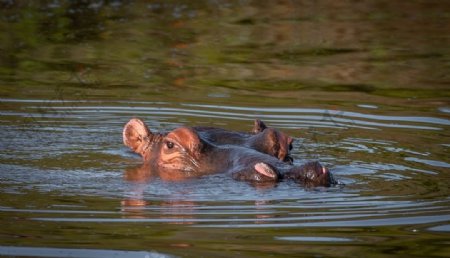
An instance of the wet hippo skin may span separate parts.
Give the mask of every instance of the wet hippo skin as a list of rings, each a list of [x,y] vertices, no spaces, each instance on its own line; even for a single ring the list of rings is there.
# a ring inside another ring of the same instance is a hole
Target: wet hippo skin
[[[250,148],[276,157],[283,161],[291,163],[293,162],[290,152],[292,148],[293,139],[287,135],[275,129],[267,127],[261,120],[255,119],[251,133],[225,130],[225,129],[213,127],[192,127],[199,137],[206,141],[216,145],[235,145]],[[138,137],[140,141],[149,141],[158,135],[165,135],[168,133],[152,133],[141,119],[133,118],[125,125],[123,138],[124,144],[134,150],[133,146],[130,145],[134,137]],[[129,133],[129,138],[124,135]],[[137,150],[136,152],[140,154]]]
[[[273,135],[273,131],[265,129],[248,136],[242,137],[243,142],[239,141],[239,137],[228,131],[219,131],[212,132],[208,127],[180,127],[170,132],[162,134],[152,134],[141,119],[131,119],[124,128],[123,135],[124,144],[143,157],[144,161],[152,171],[157,171],[161,175],[176,175],[185,178],[190,178],[217,173],[226,173],[231,175],[234,179],[252,182],[276,182],[284,179],[291,180],[307,186],[329,186],[336,183],[329,171],[317,162],[311,162],[300,166],[296,166],[278,159],[273,153],[267,154],[252,148],[252,138],[259,139],[267,139],[264,133]],[[221,140],[220,134],[232,135],[231,139]],[[287,141],[291,144],[293,140]]]
[[[220,128],[210,127],[192,127],[198,133],[201,138],[211,143],[218,145],[235,145],[250,148],[273,156],[283,161],[292,163],[293,160],[289,153],[292,148],[293,139],[285,134],[273,128],[269,128],[260,120],[256,119],[254,122],[254,126],[251,133],[231,131]]]

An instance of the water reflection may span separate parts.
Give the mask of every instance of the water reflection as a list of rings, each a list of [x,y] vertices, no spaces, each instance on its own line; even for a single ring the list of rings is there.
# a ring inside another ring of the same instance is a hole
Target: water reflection
[[[317,237],[311,236],[313,237],[301,236],[290,236],[288,237],[275,237],[275,239],[280,240],[290,241],[309,242],[345,242],[354,241],[354,239],[349,238],[329,237]]]
[[[18,257],[16,256],[33,257],[77,257],[81,258],[98,257],[113,257],[136,258],[162,258],[166,257],[168,258],[173,256],[165,254],[155,252],[141,251],[127,251],[115,250],[93,249],[86,249],[54,248],[25,247],[5,246],[0,246],[0,255]]]
[[[150,201],[146,201],[144,193],[148,183],[153,179],[160,175],[160,179],[167,181],[174,181],[187,180],[183,173],[179,171],[172,173],[163,173],[159,174],[152,170],[152,166],[145,162],[144,164],[131,168],[126,169],[124,173],[124,179],[130,183],[130,190],[126,195],[126,199],[121,201],[121,210],[124,214],[124,218],[149,218],[147,212],[147,208],[154,205],[159,208],[167,212],[163,212],[161,218],[169,223],[180,224],[193,224],[188,220],[193,218],[191,214],[192,210],[195,205],[193,201],[181,200],[177,201],[170,198],[166,201],[154,202]]]
[[[190,200],[188,196],[193,196],[197,195],[188,189],[178,189],[176,195],[169,196],[160,201],[147,201],[148,187],[152,180],[157,184],[162,181],[174,182],[192,180],[192,177],[186,177],[181,171],[174,171],[170,173],[158,173],[152,170],[151,165],[144,163],[145,164],[126,169],[124,173],[124,180],[129,182],[129,190],[125,194],[126,198],[121,201],[121,210],[124,214],[123,217],[129,219],[148,219],[153,217],[147,213],[149,209],[154,206],[163,211],[161,219],[167,223],[182,224],[191,224],[204,220],[197,220],[194,215],[203,214],[200,203]],[[255,223],[265,223],[265,219],[273,217],[272,212],[267,213],[267,206],[270,205],[270,201],[255,199],[255,212],[250,212],[255,215]],[[251,184],[255,189],[260,190],[268,189],[274,187],[274,183],[270,184],[267,183],[263,184]],[[180,199],[178,197],[180,193],[186,197]],[[203,185],[203,187],[213,187],[213,185]],[[198,182],[192,182],[192,184],[197,184],[201,186]]]
[[[307,94],[311,91],[332,91],[339,95],[339,101],[349,101],[357,97],[368,102],[365,107],[379,106],[366,95],[412,98],[440,97],[446,94],[447,75],[445,62],[448,55],[447,25],[448,17],[444,15],[447,5],[443,2],[429,2],[410,1],[406,4],[386,1],[376,2],[340,3],[297,1],[282,1],[274,5],[239,1],[192,3],[179,0],[172,3],[137,1],[125,4],[120,1],[92,3],[83,1],[61,1],[56,4],[7,1],[0,10],[3,30],[1,48],[8,54],[0,55],[4,79],[17,86],[40,90],[32,92],[12,91],[10,96],[47,95],[49,88],[63,86],[73,93],[80,94],[88,85],[94,96],[126,96],[129,100],[151,95],[169,97],[173,91],[188,90],[190,97],[220,94],[237,101],[242,93],[255,97],[260,95],[251,92],[256,89],[264,89],[283,99],[298,91],[304,93],[294,98],[303,102],[315,97],[330,101],[329,95]],[[104,92],[105,87],[110,87],[120,94]]]

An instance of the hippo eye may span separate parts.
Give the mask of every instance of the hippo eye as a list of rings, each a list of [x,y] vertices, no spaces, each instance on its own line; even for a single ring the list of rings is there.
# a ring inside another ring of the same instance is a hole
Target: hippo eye
[[[172,149],[174,147],[174,143],[169,141],[165,143],[167,144],[166,145],[168,149]]]

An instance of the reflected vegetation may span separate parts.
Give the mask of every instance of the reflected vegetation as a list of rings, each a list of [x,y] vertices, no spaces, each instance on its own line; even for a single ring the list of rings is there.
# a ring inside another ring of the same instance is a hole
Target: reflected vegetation
[[[266,90],[267,96],[280,91],[285,94],[297,91],[335,91],[341,103],[352,99],[343,93],[355,93],[359,96],[371,95],[409,98],[448,97],[449,40],[447,27],[449,6],[439,1],[398,3],[390,1],[361,1],[357,3],[330,3],[326,1],[307,2],[278,1],[273,3],[231,1],[218,1],[195,3],[190,1],[160,2],[134,1],[130,3],[114,2],[56,1],[45,4],[32,1],[13,1],[2,4],[2,20],[1,47],[3,51],[0,57],[2,82],[19,86],[23,89],[33,89],[33,93],[8,87],[1,89],[9,96],[47,96],[49,89],[63,85],[71,93],[88,95],[93,98],[121,96],[134,99],[146,99],[155,94],[164,98],[181,87],[191,93],[193,98],[204,98],[203,92],[218,93],[210,87],[220,87],[224,91],[240,90],[247,95],[253,95],[253,89]]]
[[[449,253],[450,201],[449,197],[450,61],[450,5],[445,1],[182,1],[38,1],[13,0],[0,2],[0,245],[0,256],[118,256],[243,257],[292,256],[313,257],[384,257],[388,256],[447,257]],[[318,160],[346,185],[327,188],[303,188],[293,183],[253,186],[219,174],[184,181],[176,174],[157,176],[123,145],[121,131],[131,117],[143,118],[154,131],[169,131],[181,125],[218,127],[239,131],[249,131],[253,120],[259,118],[296,139],[292,153],[295,162]]]

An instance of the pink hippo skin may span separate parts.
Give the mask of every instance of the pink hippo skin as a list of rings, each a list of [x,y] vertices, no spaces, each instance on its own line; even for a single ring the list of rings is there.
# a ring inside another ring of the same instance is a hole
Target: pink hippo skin
[[[149,170],[156,171],[162,177],[171,177],[171,175],[185,179],[218,173],[228,173],[235,179],[256,183],[265,182],[275,182],[285,179],[292,180],[306,186],[329,186],[336,183],[331,173],[317,162],[310,162],[300,166],[295,166],[288,162],[284,162],[285,157],[280,160],[276,152],[264,153],[254,148],[262,145],[253,145],[255,139],[268,139],[264,134],[267,128],[253,135],[242,137],[242,143],[237,136],[231,140],[224,140],[216,135],[233,135],[233,132],[225,131],[225,133],[219,129],[213,134],[209,128],[180,127],[170,132],[163,134],[152,134],[142,120],[132,119],[124,127],[123,136],[124,144],[142,156],[145,164],[149,166]],[[284,140],[287,151],[292,140]],[[269,130],[267,134],[271,135],[273,131]]]

